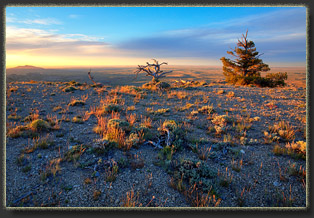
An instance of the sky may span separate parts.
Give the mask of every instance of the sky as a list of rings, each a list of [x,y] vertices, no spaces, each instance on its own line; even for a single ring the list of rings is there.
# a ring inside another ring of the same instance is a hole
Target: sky
[[[135,66],[142,65],[154,58],[162,62],[166,62],[170,65],[190,65],[221,66],[220,57],[232,58],[225,52],[235,48],[238,39],[248,30],[248,39],[253,41],[264,62],[271,67],[285,67],[306,66],[306,7],[6,7],[6,68],[27,65],[49,68],[68,67]]]

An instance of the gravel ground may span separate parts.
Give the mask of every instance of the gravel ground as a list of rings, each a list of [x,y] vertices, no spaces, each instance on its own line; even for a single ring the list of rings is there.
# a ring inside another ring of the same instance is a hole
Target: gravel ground
[[[188,190],[192,187],[188,179],[184,181],[185,192],[171,186],[171,180],[175,174],[175,168],[159,164],[161,149],[155,147],[147,140],[128,150],[113,147],[98,155],[93,149],[108,143],[92,129],[97,126],[98,118],[92,115],[81,123],[72,122],[73,116],[83,116],[93,108],[101,106],[104,99],[123,99],[118,103],[122,109],[119,113],[120,119],[126,119],[126,114],[136,114],[137,120],[133,123],[133,128],[140,126],[145,116],[152,120],[150,129],[153,134],[152,141],[157,142],[162,124],[165,120],[173,120],[181,124],[184,131],[183,149],[175,151],[171,159],[171,166],[186,160],[198,162],[217,173],[212,180],[216,199],[220,199],[218,207],[306,207],[306,179],[299,169],[306,169],[306,159],[294,158],[290,155],[276,155],[273,150],[276,144],[283,148],[287,143],[305,141],[306,111],[306,88],[291,86],[279,88],[236,87],[217,82],[189,88],[183,87],[173,88],[169,91],[160,92],[141,89],[138,94],[115,87],[96,88],[88,85],[77,85],[77,90],[66,92],[61,89],[69,84],[60,82],[18,83],[8,83],[7,96],[6,180],[6,207],[124,207],[128,205],[139,207],[194,207],[196,200],[188,197]],[[36,141],[32,135],[14,137],[8,136],[8,131],[20,125],[27,125],[31,122],[22,120],[33,112],[43,119],[56,116],[59,121],[59,127],[51,130],[37,132],[37,137],[42,138],[48,134],[54,143],[45,149],[39,147],[30,152],[26,152]],[[286,141],[280,140],[266,143],[264,132],[281,121],[287,121],[294,131],[294,138]],[[241,121],[250,126],[246,131],[237,131],[237,123],[224,124],[225,132],[217,134],[212,120],[219,115],[225,115]],[[82,153],[76,161],[65,161],[65,154],[74,148],[82,146]],[[211,149],[207,159],[201,160],[194,147]],[[51,164],[52,160],[59,161],[56,174],[42,178],[43,174],[56,165]],[[114,181],[108,181],[108,172],[115,163],[119,167]],[[209,114],[195,112],[204,106],[212,106],[216,112]],[[67,106],[74,99],[82,99],[86,96],[85,105]],[[150,112],[163,108],[171,110],[158,114]],[[227,178],[227,184],[219,183],[223,178]],[[108,113],[104,117],[112,118],[112,114]],[[139,164],[133,167],[134,161]]]

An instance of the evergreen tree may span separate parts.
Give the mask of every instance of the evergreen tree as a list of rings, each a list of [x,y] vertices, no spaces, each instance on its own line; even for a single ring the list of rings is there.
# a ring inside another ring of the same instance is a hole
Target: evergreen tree
[[[243,85],[254,83],[255,79],[261,78],[261,71],[269,71],[270,69],[268,65],[263,63],[263,62],[260,58],[259,52],[256,51],[255,45],[253,41],[248,41],[247,37],[248,31],[246,31],[246,35],[242,34],[241,40],[238,40],[237,47],[231,51],[226,52],[236,59],[233,60],[223,57],[220,59],[223,64],[223,73],[228,83],[239,83]]]

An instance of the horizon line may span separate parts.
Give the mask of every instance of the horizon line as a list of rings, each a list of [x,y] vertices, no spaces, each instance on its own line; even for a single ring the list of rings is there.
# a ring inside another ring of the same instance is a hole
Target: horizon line
[[[29,65],[25,64],[27,65],[19,65],[7,67],[6,65],[6,69],[11,69],[21,67],[33,67],[47,69],[65,69],[70,68],[68,69],[79,68],[95,68],[93,69],[100,68],[105,68],[114,67],[118,68],[123,67],[137,67],[138,65],[139,64],[131,65],[112,65],[94,66],[49,66]],[[176,65],[164,65],[165,68],[174,67],[211,67],[220,68],[223,66],[217,65],[208,65],[196,64],[194,65],[190,64],[184,65],[178,64],[174,64]],[[307,66],[275,66],[271,67],[270,65],[270,68],[307,68]]]

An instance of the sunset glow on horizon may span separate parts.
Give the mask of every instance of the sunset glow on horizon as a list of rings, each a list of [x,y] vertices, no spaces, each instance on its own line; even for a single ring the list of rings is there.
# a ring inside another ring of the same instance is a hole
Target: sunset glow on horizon
[[[263,53],[262,58],[271,67],[306,67],[306,7],[301,7],[6,7],[6,67],[10,68],[18,66],[29,65],[48,68],[63,67],[119,66],[144,64],[152,58],[167,62],[171,65],[190,65],[221,66],[220,58],[227,55],[227,51],[236,46],[237,39],[248,29],[248,39],[254,41],[258,52]]]

